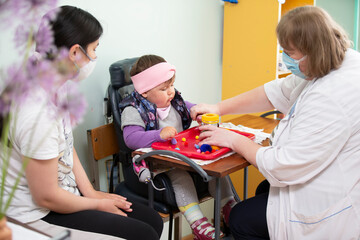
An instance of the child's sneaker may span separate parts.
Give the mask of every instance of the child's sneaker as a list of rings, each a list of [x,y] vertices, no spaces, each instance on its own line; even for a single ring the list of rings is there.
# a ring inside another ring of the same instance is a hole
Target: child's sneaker
[[[233,200],[230,200],[226,203],[222,209],[222,212],[225,224],[228,226],[229,226],[229,218],[232,207],[236,204],[236,201],[232,199]]]
[[[194,238],[196,240],[210,240],[215,239],[215,228],[209,223],[207,218],[205,217],[204,217],[200,219],[191,224],[191,228],[193,232]],[[224,235],[221,231],[220,233],[220,237],[223,237]]]

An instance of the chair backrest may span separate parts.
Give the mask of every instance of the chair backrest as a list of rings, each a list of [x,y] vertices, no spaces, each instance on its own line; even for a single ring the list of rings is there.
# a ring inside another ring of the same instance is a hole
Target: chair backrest
[[[130,58],[118,61],[114,63],[109,67],[110,75],[110,84],[108,88],[108,116],[112,115],[115,130],[118,144],[119,148],[119,158],[121,162],[126,164],[130,164],[129,160],[132,150],[127,147],[122,136],[123,135],[121,128],[121,116],[119,108],[119,104],[125,97],[131,93],[134,89],[130,76],[130,72],[131,68],[138,58],[136,57],[134,58]]]
[[[119,152],[119,148],[115,131],[114,125],[113,123],[107,124],[87,131],[87,135],[89,150],[88,148],[90,160],[90,180],[94,186],[95,189],[99,190],[99,174],[97,161],[106,157],[114,155]]]
[[[110,84],[108,88],[108,103],[109,105],[108,110],[108,114],[112,116],[117,140],[119,149],[119,151],[116,158],[115,157],[114,165],[118,165],[118,161],[121,163],[124,182],[128,188],[140,195],[147,196],[147,185],[143,183],[139,182],[137,175],[134,173],[132,165],[132,157],[131,155],[133,150],[127,147],[124,140],[123,136],[123,132],[121,129],[121,113],[119,107],[119,103],[134,90],[134,88],[130,76],[130,72],[131,68],[138,58],[129,58],[122,60],[118,61],[112,64],[109,68],[111,78],[110,80]],[[112,179],[110,179],[110,185],[109,189],[111,190],[113,185]]]
[[[260,115],[260,117],[264,117],[264,118],[269,116],[274,115],[273,118],[277,120],[281,120],[284,116],[283,113],[277,110],[271,110],[273,111],[269,111],[264,113]]]

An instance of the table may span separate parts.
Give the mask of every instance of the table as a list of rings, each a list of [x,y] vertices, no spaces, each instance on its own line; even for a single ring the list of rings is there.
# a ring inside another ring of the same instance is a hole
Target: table
[[[245,168],[250,165],[243,157],[236,153],[232,155],[215,162],[207,165],[201,166],[202,168],[208,175],[216,178],[216,192],[214,208],[215,228],[215,233],[216,239],[219,239],[220,231],[220,205],[221,191],[220,178],[228,175],[232,173]],[[258,129],[264,129],[264,132],[270,133],[280,121],[273,119],[260,117],[246,114],[231,120],[233,124],[237,125],[241,124],[247,127]],[[154,155],[146,159],[148,162],[149,160],[153,163],[157,163],[171,167],[180,168],[189,171],[194,171],[194,169],[184,162],[164,156]],[[143,152],[135,151],[131,154],[134,155],[132,156],[145,154]],[[269,143],[267,138],[267,140],[263,141],[262,145],[266,147]],[[153,194],[149,194],[150,197]]]

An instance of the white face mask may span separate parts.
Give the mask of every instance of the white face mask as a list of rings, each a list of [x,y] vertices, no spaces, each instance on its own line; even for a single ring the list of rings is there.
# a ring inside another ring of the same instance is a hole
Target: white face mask
[[[96,59],[93,59],[89,56],[88,55],[82,47],[80,45],[80,48],[83,52],[89,59],[90,60],[87,64],[80,68],[79,67],[74,61],[74,63],[77,69],[78,70],[76,75],[74,76],[72,80],[76,82],[77,82],[81,81],[89,76],[93,71],[96,65]]]

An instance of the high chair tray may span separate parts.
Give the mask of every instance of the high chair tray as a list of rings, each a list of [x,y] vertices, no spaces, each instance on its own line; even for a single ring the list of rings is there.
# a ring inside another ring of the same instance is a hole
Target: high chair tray
[[[198,152],[194,144],[197,144],[201,141],[195,138],[200,135],[200,131],[198,127],[195,127],[188,129],[177,134],[174,138],[176,140],[177,144],[172,144],[172,139],[164,142],[157,142],[153,143],[151,147],[157,150],[165,150],[174,151],[182,154],[190,158],[194,158],[204,160],[212,160],[217,158],[232,150],[226,147],[220,147],[212,146],[212,148],[219,148],[210,152]],[[240,134],[247,137],[252,140],[255,138],[255,135],[251,133],[243,132],[237,130],[229,129],[230,130]]]

